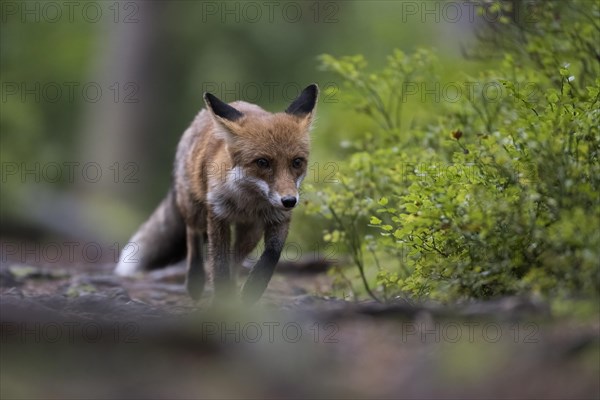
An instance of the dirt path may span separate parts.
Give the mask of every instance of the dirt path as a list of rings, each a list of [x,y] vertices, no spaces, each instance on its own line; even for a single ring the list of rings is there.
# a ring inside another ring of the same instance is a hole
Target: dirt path
[[[299,398],[596,398],[600,397],[600,353],[598,320],[581,323],[552,319],[546,305],[515,297],[451,308],[431,306],[382,305],[371,302],[353,303],[324,297],[330,281],[325,274],[277,273],[260,304],[250,308],[233,307],[223,311],[208,307],[207,299],[195,305],[184,292],[182,267],[173,267],[148,274],[140,279],[120,279],[111,274],[112,265],[75,265],[49,269],[6,263],[0,266],[0,320],[1,324],[0,391],[1,399],[26,398]]]

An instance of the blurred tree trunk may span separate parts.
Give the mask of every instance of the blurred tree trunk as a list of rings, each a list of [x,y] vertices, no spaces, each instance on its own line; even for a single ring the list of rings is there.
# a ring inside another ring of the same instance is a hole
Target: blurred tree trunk
[[[153,128],[160,117],[160,88],[159,82],[161,63],[155,58],[162,53],[160,47],[164,40],[159,40],[161,33],[161,13],[165,7],[165,2],[150,1],[140,1],[135,3],[140,9],[130,17],[138,21],[124,22],[127,13],[121,12],[119,24],[110,20],[98,29],[103,31],[98,37],[96,60],[91,67],[89,82],[96,82],[102,88],[102,96],[98,102],[88,102],[83,121],[80,146],[80,163],[97,162],[102,166],[103,177],[91,190],[98,191],[129,201],[149,192],[153,184],[153,159],[161,142],[151,135],[156,132]]]

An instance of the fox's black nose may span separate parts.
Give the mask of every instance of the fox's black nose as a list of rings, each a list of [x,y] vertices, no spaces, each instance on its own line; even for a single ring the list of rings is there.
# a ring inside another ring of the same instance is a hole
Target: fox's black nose
[[[281,199],[281,201],[284,207],[289,208],[293,208],[296,204],[297,200],[295,196],[286,196]]]

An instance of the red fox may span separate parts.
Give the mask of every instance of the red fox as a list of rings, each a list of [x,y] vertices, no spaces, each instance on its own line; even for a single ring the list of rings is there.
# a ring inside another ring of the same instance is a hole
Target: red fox
[[[226,104],[211,93],[204,93],[206,108],[200,111],[179,142],[174,165],[174,181],[167,195],[147,221],[139,228],[121,254],[115,273],[125,276],[160,267],[187,257],[186,288],[192,298],[200,299],[204,288],[203,243],[207,241],[207,262],[212,275],[215,297],[226,296],[234,289],[238,268],[263,237],[265,246],[262,255],[251,271],[242,290],[242,300],[252,303],[261,297],[271,278],[287,237],[292,209],[299,203],[299,187],[306,174],[310,145],[310,131],[316,108],[319,86],[312,84],[305,88],[284,112],[271,114],[256,105],[241,101]],[[230,251],[231,225],[235,227],[233,251]]]

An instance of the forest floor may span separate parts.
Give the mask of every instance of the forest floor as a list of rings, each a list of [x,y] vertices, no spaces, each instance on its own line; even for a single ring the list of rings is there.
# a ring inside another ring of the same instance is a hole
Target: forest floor
[[[212,308],[209,303],[210,290],[199,304],[190,300],[183,287],[184,271],[182,265],[155,271],[136,279],[124,279],[112,275],[113,264],[83,264],[40,266],[3,261],[0,265],[0,399],[96,398],[421,398],[600,398],[600,326],[598,318],[553,318],[547,305],[526,299],[512,297],[451,307],[433,305],[381,304],[372,301],[354,302],[325,297],[331,280],[324,272],[313,273],[288,265],[276,273],[264,297],[253,307]]]

